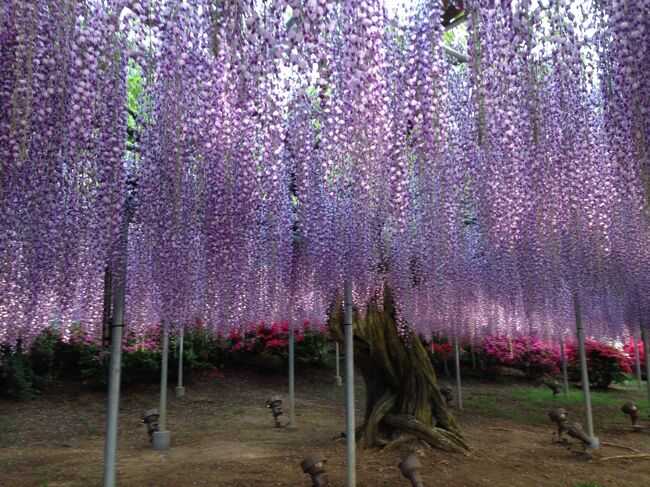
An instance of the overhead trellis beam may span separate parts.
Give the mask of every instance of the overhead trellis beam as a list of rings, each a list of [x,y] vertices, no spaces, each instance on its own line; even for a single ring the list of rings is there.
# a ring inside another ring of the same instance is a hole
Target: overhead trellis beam
[[[443,48],[446,54],[459,61],[463,63],[467,63],[469,59],[468,56],[448,46],[443,46]]]
[[[457,17],[450,22],[449,24],[445,25],[445,31],[449,31],[461,25],[467,21],[467,16],[464,12],[461,16]]]

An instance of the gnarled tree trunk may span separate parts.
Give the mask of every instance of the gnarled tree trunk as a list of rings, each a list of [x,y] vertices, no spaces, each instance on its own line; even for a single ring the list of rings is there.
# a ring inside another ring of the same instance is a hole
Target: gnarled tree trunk
[[[363,376],[366,387],[366,400],[365,421],[358,431],[358,440],[361,447],[383,446],[390,449],[411,439],[423,440],[431,446],[449,451],[468,453],[470,449],[461,435],[456,421],[447,408],[438,388],[435,372],[424,347],[417,336],[401,337],[398,333],[395,318],[393,301],[390,292],[386,292],[382,306],[375,302],[370,304],[366,316],[354,311],[354,359]],[[337,340],[343,340],[343,311],[341,306],[333,306],[330,312],[330,330]]]

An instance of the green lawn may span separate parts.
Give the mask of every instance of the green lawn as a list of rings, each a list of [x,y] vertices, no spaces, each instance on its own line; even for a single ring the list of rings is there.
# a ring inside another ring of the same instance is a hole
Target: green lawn
[[[464,389],[463,401],[466,414],[477,414],[485,417],[502,418],[524,423],[540,425],[548,422],[547,409],[554,407],[565,407],[569,412],[570,418],[579,422],[582,420],[583,396],[581,389],[571,388],[567,399],[560,393],[554,399],[551,390],[542,385],[537,386],[527,385],[515,382],[494,384],[470,381]],[[635,386],[617,385],[606,391],[591,391],[591,400],[594,419],[596,423],[606,421],[608,425],[614,423],[622,425],[629,424],[629,419],[619,410],[625,402],[631,400],[636,402],[641,411],[641,417],[647,417],[649,411],[646,388],[640,389]]]

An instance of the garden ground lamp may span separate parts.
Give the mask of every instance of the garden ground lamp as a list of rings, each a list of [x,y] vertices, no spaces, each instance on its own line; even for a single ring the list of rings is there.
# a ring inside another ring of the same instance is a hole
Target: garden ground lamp
[[[146,424],[147,429],[147,433],[149,437],[149,442],[152,442],[154,433],[159,430],[158,420],[159,418],[159,414],[157,409],[151,409],[144,412],[142,422]]]
[[[440,389],[440,391],[445,400],[447,406],[448,406],[452,403],[453,399],[453,394],[452,389],[448,384]]]
[[[588,449],[593,449],[598,448],[598,439],[591,437],[586,433],[582,429],[581,425],[578,423],[574,423],[568,430],[568,435],[580,441],[583,447],[582,452],[579,452],[583,457],[587,459],[591,458],[591,454]]]
[[[560,384],[556,381],[548,381],[545,383],[548,388],[551,389],[554,398],[560,392],[561,388]]]
[[[641,431],[641,426],[636,424],[639,417],[639,412],[638,408],[634,402],[628,401],[622,406],[621,411],[625,414],[629,416],[632,424],[633,431],[637,432]]]
[[[400,463],[399,468],[401,472],[404,477],[410,480],[412,487],[424,487],[423,480],[421,476],[419,471],[421,467],[421,464],[417,458],[413,456],[409,456]]]
[[[280,420],[278,419],[284,412],[282,405],[282,401],[279,395],[273,395],[268,399],[267,403],[267,407],[270,408],[274,418],[276,427],[282,427]]]
[[[304,473],[306,473],[310,475],[312,482],[312,487],[323,487],[329,485],[329,481],[328,476],[324,468],[324,464],[326,461],[322,455],[318,454],[309,454],[301,463],[301,467]]]
[[[551,421],[555,422],[557,426],[558,442],[563,442],[567,440],[562,437],[563,432],[568,432],[569,428],[566,409],[562,408],[553,408],[548,411],[548,415]]]

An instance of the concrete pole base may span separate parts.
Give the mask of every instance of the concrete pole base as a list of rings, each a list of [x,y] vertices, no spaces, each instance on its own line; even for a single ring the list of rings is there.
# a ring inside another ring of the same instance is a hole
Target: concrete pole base
[[[335,377],[335,382],[338,387],[342,386],[342,377],[338,376]]]
[[[169,450],[170,446],[170,431],[155,431],[153,437],[153,442],[152,446],[154,451],[165,451]]]
[[[183,387],[176,387],[175,390],[175,397],[179,398],[184,396],[185,394],[185,388]]]

